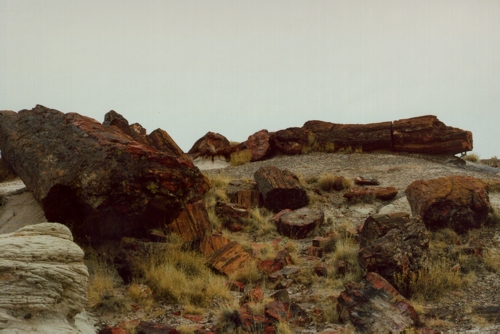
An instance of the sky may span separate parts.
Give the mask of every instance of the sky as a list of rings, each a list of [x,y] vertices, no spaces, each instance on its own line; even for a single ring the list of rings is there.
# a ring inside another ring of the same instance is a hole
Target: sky
[[[133,123],[138,122],[150,132],[158,127],[166,130],[184,151],[189,150],[195,141],[210,131],[220,133],[232,141],[240,142],[261,129],[272,131],[301,126],[310,119],[347,124],[364,124],[433,114],[447,125],[472,131],[475,151],[482,159],[500,155],[500,0],[327,0],[251,0],[140,0],[0,0],[0,111],[30,109],[39,104],[65,112],[76,112],[103,122],[106,111],[115,110]]]

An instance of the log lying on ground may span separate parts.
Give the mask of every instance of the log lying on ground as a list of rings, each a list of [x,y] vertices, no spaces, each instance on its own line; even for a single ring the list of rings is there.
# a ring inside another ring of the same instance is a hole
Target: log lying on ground
[[[472,132],[447,126],[438,120],[436,116],[429,115],[424,116],[394,121],[393,126],[393,143],[395,151],[400,151],[414,153],[439,154],[456,154],[472,150]]]
[[[450,228],[454,230],[458,233],[465,233],[470,229],[480,227],[486,220],[491,210],[487,189],[487,185],[481,180],[473,177],[465,176],[450,176],[436,179],[415,181],[408,186],[406,190],[407,197],[411,207],[412,214],[421,216],[426,226],[432,230],[437,230],[443,228]]]
[[[90,118],[74,113],[64,113],[38,105],[33,109],[18,112],[0,111],[0,146],[3,158],[17,173],[42,207],[48,220],[66,224],[71,228],[76,238],[107,239],[119,239],[123,236],[145,237],[151,229],[171,223],[185,208],[186,204],[194,202],[209,189],[208,181],[164,131],[157,131],[155,137],[145,136],[144,141],[155,141],[155,146],[142,144],[128,135],[122,119],[116,127],[110,120],[110,126],[105,126]],[[194,229],[200,234],[204,235],[203,229]],[[138,127],[130,126],[132,130]]]
[[[294,174],[287,170],[281,170],[274,166],[266,166],[260,168],[255,172],[254,177],[260,192],[262,195],[265,207],[274,212],[278,212],[284,209],[289,209],[294,210],[308,205],[309,199],[306,192],[302,187]]]

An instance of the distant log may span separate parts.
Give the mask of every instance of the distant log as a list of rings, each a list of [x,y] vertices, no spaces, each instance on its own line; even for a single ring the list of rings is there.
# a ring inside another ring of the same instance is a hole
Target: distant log
[[[115,113],[107,117],[109,127],[92,119],[75,113],[64,113],[38,105],[33,109],[18,112],[0,111],[0,145],[2,156],[20,177],[42,206],[47,220],[65,224],[70,227],[77,238],[84,239],[88,237],[92,240],[109,239],[119,239],[123,236],[145,237],[151,229],[172,223],[188,204],[194,202],[209,189],[208,181],[164,131],[157,130],[154,136],[144,136],[140,126],[130,126],[128,132],[126,120]],[[135,141],[128,133],[141,137],[144,142],[155,142],[153,146]],[[198,238],[205,233],[198,227],[193,229]]]
[[[456,154],[471,151],[473,147],[472,136],[471,132],[447,126],[438,120],[436,116],[428,115],[430,116],[424,116],[394,121],[393,126],[393,141],[395,150],[400,151],[414,153],[441,154]]]
[[[308,205],[309,199],[306,192],[302,187],[294,174],[287,170],[281,170],[274,166],[260,167],[255,173],[254,177],[258,187],[262,195],[265,207],[274,212],[278,212],[284,209],[290,209],[294,210]]]

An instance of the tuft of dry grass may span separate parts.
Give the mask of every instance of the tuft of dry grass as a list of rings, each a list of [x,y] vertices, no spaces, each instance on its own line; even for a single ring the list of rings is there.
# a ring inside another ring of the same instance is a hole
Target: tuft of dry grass
[[[334,185],[336,178],[336,176],[330,173],[326,173],[326,174],[321,175],[318,181],[319,186],[322,190],[327,191],[331,191],[333,188],[334,190]]]
[[[205,266],[205,258],[201,255],[197,253],[189,251],[183,251],[181,248],[181,242],[170,242],[165,253],[151,256],[150,260],[140,265],[145,282],[153,289],[156,295],[174,303],[179,303],[183,305],[190,305],[200,307],[206,307],[210,306],[213,300],[226,301],[231,299],[231,295],[225,284],[224,278],[216,275]]]
[[[262,272],[258,269],[256,262],[252,262],[244,268],[233,273],[233,274],[229,275],[229,280],[235,281],[239,281],[248,284],[254,284],[261,281],[264,277]]]
[[[482,260],[487,270],[497,273],[500,271],[500,254],[499,250],[495,249],[488,249],[483,255]]]
[[[475,153],[471,152],[472,153],[467,153],[463,158],[464,160],[472,162],[478,162],[479,158],[479,155]]]
[[[496,179],[490,179],[488,180],[482,180],[487,184],[488,188],[488,191],[491,192],[500,192],[500,180]]]
[[[238,166],[246,164],[250,162],[251,162],[252,156],[251,151],[245,149],[231,154],[230,159],[230,164],[233,166]]]
[[[275,325],[276,334],[293,334],[294,332],[288,322],[282,321],[278,321]]]
[[[130,301],[122,295],[118,293],[118,289],[117,285],[118,279],[116,271],[109,265],[96,261],[89,277],[89,282],[87,288],[87,301],[88,305],[91,310],[100,310],[117,312],[121,312],[130,309]]]
[[[277,235],[277,230],[275,224],[271,220],[273,213],[264,208],[254,208],[249,210],[249,217],[246,219],[247,225],[246,231],[254,233],[259,237],[266,237],[266,239],[272,238]]]

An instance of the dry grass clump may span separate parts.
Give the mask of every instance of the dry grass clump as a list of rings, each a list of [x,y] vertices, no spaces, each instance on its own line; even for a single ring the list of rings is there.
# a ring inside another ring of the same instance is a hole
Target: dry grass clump
[[[254,208],[249,210],[249,217],[245,220],[247,224],[244,231],[255,233],[259,237],[265,237],[268,239],[277,236],[277,230],[275,224],[271,220],[273,213],[264,208]]]
[[[206,307],[210,306],[213,300],[226,301],[231,299],[231,295],[225,284],[225,280],[221,277],[214,274],[205,264],[205,258],[200,254],[190,251],[183,251],[181,248],[181,242],[170,242],[164,254],[160,254],[154,255],[145,263],[141,265],[142,272],[145,282],[154,290],[155,295],[174,303],[179,303],[183,305],[191,305],[199,307]]]
[[[118,312],[123,311],[129,308],[129,304],[124,296],[117,294],[117,284],[118,280],[116,272],[112,267],[100,262],[96,261],[94,266],[92,268],[87,288],[87,301],[88,305],[91,310],[118,311]]]
[[[233,166],[238,166],[246,164],[250,162],[251,162],[252,157],[252,153],[248,150],[245,149],[231,154],[230,159],[230,164]]]
[[[500,192],[500,180],[495,179],[492,179],[488,180],[483,180],[487,185],[489,193],[490,192]]]
[[[482,260],[484,264],[486,269],[492,272],[496,273],[500,272],[500,254],[499,250],[495,249],[488,249],[483,255]]]
[[[253,284],[259,282],[263,279],[264,275],[258,268],[256,262],[253,262],[246,266],[242,269],[235,272],[230,275],[229,276],[229,280],[235,281],[239,281],[248,284]]]
[[[293,334],[294,332],[288,322],[283,321],[279,321],[273,326],[275,326],[276,334]]]
[[[478,162],[479,158],[479,155],[475,153],[471,152],[472,153],[467,153],[463,158],[464,160],[472,162]]]
[[[326,174],[321,175],[318,181],[319,186],[322,190],[327,191],[334,189],[334,187],[335,181],[337,177],[334,175],[330,173],[326,173]]]

